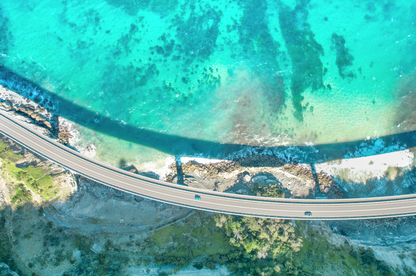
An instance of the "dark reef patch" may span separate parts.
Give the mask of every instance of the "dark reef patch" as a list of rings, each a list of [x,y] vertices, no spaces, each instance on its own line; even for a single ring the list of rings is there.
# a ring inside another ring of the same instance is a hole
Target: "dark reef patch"
[[[91,8],[80,13],[79,16],[74,19],[70,14],[68,14],[70,10],[74,8],[77,4],[73,1],[63,0],[62,2],[64,6],[61,13],[61,16],[59,16],[59,20],[63,25],[67,25],[71,27],[72,31],[78,34],[87,34],[89,31],[93,33],[93,35],[97,35],[100,28],[100,25],[102,22],[99,12],[96,10]],[[56,33],[58,39],[59,41],[61,33]],[[91,36],[89,33],[85,39],[89,38]]]
[[[267,7],[266,1],[248,0],[240,3],[244,10],[243,16],[240,20],[240,26],[238,26],[238,31],[240,36],[239,41],[239,45],[241,45],[244,58],[251,59],[256,55],[256,59],[264,61],[269,60],[272,65],[276,65],[276,57],[278,57],[280,44],[274,40],[270,33],[268,26],[268,22],[266,13]]]
[[[150,5],[151,1],[149,0],[106,0],[107,3],[117,8],[121,8],[128,14],[132,16],[135,16],[139,10],[147,9]]]
[[[134,17],[140,10],[144,10],[148,9],[156,13],[160,13],[162,18],[168,15],[171,11],[175,9],[178,4],[178,0],[106,0],[106,2],[114,7],[123,9],[126,13]]]
[[[331,39],[332,41],[332,45],[331,49],[335,50],[336,52],[336,66],[337,64],[339,74],[343,79],[347,77],[348,78],[353,78],[357,76],[355,74],[352,70],[348,69],[352,66],[354,59],[354,58],[348,51],[348,50],[345,45],[345,39],[341,36],[334,33],[333,34]]]
[[[198,8],[194,5],[184,5],[180,7],[183,15],[189,12],[189,16],[181,16],[177,15],[169,20],[170,29],[176,29],[176,35],[169,32],[163,33],[158,39],[158,45],[149,48],[155,55],[155,63],[160,66],[157,59],[159,58],[169,65],[168,71],[172,69],[176,72],[184,72],[180,74],[175,73],[176,79],[171,83],[177,83],[182,87],[179,92],[176,88],[175,95],[176,93],[175,101],[184,102],[189,102],[195,92],[203,99],[203,95],[215,89],[220,85],[221,81],[218,70],[210,67],[207,68],[199,67],[209,59],[212,54],[218,49],[216,42],[220,34],[219,25],[221,20],[222,12],[207,5],[203,6],[200,3]],[[196,81],[194,76],[200,76]]]
[[[291,88],[293,96],[293,101],[295,110],[294,115],[297,120],[303,121],[302,104],[303,98],[302,94],[309,86],[313,90],[317,90],[323,87],[323,65],[320,59],[324,54],[323,48],[315,39],[309,23],[307,23],[308,12],[306,7],[310,0],[303,0],[298,3],[296,7],[292,10],[288,7],[282,4],[279,16],[280,28],[287,48],[292,61],[293,73],[291,79]]]
[[[168,40],[169,35],[164,34],[158,39],[163,42],[163,46],[157,46],[149,48],[152,50],[156,50],[157,54],[162,55],[166,58],[170,56],[172,54],[175,47],[175,42],[172,38]],[[171,59],[174,61],[179,60],[180,58],[180,56],[175,56]]]
[[[368,22],[375,22],[381,20],[390,21],[392,17],[393,17],[397,16],[394,14],[398,11],[398,7],[396,3],[393,3],[396,1],[385,0],[382,0],[378,1],[361,1],[360,4],[364,9],[364,13],[365,13],[364,19]]]
[[[177,32],[176,41],[181,43],[176,44],[176,48],[186,59],[184,63],[186,67],[191,64],[195,60],[204,61],[216,50],[216,41],[220,33],[218,25],[220,23],[222,12],[208,7],[202,15],[197,14],[192,8],[190,17],[186,20],[177,15],[172,22],[176,27]]]
[[[5,54],[7,53],[11,43],[11,41],[13,37],[10,31],[9,30],[9,21],[7,17],[5,16],[3,11],[1,7],[0,8],[0,54]]]
[[[134,39],[134,36],[139,32],[139,28],[135,24],[131,24],[130,28],[128,32],[129,33],[124,34],[118,39],[117,44],[117,45],[113,51],[114,58],[115,57],[121,57],[119,56],[123,54],[123,55],[127,56],[132,53],[132,50],[135,49],[134,44],[135,43],[139,43],[141,39]]]
[[[244,59],[253,61],[253,72],[256,77],[262,80],[261,91],[269,102],[270,110],[272,114],[276,114],[285,105],[285,82],[282,76],[276,74],[279,70],[278,60],[282,58],[283,53],[279,50],[280,44],[274,40],[270,32],[267,12],[267,1],[247,0],[239,3],[243,9],[243,15],[240,20],[240,24],[236,25],[232,28],[237,30],[239,35],[239,40],[238,47],[235,48],[236,52],[233,56]]]
[[[166,16],[171,12],[169,11],[175,10],[178,4],[178,0],[152,0],[151,5],[150,3],[150,8],[153,12],[160,13],[162,18]]]

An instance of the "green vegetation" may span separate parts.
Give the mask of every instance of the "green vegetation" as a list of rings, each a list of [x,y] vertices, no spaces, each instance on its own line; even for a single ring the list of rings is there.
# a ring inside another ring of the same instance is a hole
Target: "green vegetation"
[[[238,247],[242,246],[248,254],[252,253],[257,254],[258,258],[264,258],[268,256],[274,259],[281,255],[291,252],[298,252],[302,244],[302,239],[297,237],[295,233],[295,229],[290,222],[284,220],[234,216],[228,215],[216,215],[216,225],[224,230],[226,234],[230,239],[231,245]],[[283,197],[283,192],[275,185],[271,185],[267,187],[258,187],[256,184],[255,188],[258,196],[269,197]]]
[[[4,142],[0,142],[0,158],[11,162],[15,162],[19,160],[20,159],[20,155],[18,154],[14,154],[12,150],[8,148],[6,144]]]
[[[10,257],[11,249],[11,245],[9,241],[6,225],[5,226],[6,221],[2,213],[0,217],[0,262],[6,262]]]
[[[7,264],[12,270],[16,270],[16,266],[14,261],[12,257],[12,245],[8,235],[5,216],[6,216],[5,211],[1,211],[3,212],[0,212],[0,262],[3,262]]]
[[[32,197],[30,191],[23,185],[25,184],[16,184],[18,185],[14,186],[12,190],[14,194],[12,195],[11,202],[13,204],[17,204],[18,206],[22,205],[27,202],[31,201]]]
[[[299,228],[303,229],[308,238],[303,240],[303,245],[298,255],[299,262],[302,263],[302,271],[311,275],[320,274],[329,269],[336,266],[347,274],[354,270],[356,275],[381,275],[385,276],[390,275],[394,275],[386,264],[382,261],[376,259],[373,252],[370,248],[366,249],[354,250],[354,248],[347,243],[337,246],[330,244],[323,233],[317,229],[313,229],[306,226],[307,222],[298,222]]]
[[[225,230],[226,235],[230,238],[230,243],[234,246],[238,247],[242,246],[247,253],[255,253],[260,258],[264,258],[268,256],[275,258],[282,254],[285,254],[291,251],[298,252],[302,244],[302,239],[297,237],[295,233],[295,229],[290,222],[284,220],[247,217],[231,216],[220,215],[216,217],[217,225]]]
[[[150,242],[151,246],[158,248],[160,253],[154,253],[157,264],[176,265],[178,270],[181,267],[187,266],[192,259],[202,256],[212,256],[218,254],[228,254],[233,248],[230,246],[229,241],[222,231],[215,226],[214,219],[203,212],[198,212],[180,224],[176,224],[165,227],[155,232]]]
[[[274,275],[279,273],[288,274],[297,274],[297,267],[301,265],[296,260],[294,253],[299,251],[302,245],[302,238],[297,234],[291,222],[283,220],[225,215],[216,215],[215,218],[217,227],[222,228],[229,239],[230,244],[235,248],[234,252],[229,256],[223,256],[219,260],[214,258],[212,261],[227,264],[227,268],[238,275],[250,274],[251,275]],[[258,196],[271,197],[283,197],[283,192],[275,185],[271,185],[267,187],[259,187],[256,184],[254,190]]]
[[[90,249],[92,245],[92,239],[89,237],[82,235],[75,234],[73,237],[73,246],[78,249],[84,254],[85,254],[91,251]]]
[[[254,192],[258,195],[256,196],[269,197],[280,198],[284,198],[284,192],[280,189],[278,188],[277,184],[273,184],[266,187],[262,187],[261,185],[260,188],[256,182],[254,185],[253,193]]]
[[[192,264],[195,268],[200,269],[204,267],[215,270],[216,264],[226,265],[228,270],[237,275],[320,275],[333,269],[348,275],[353,271],[358,275],[378,275],[382,276],[393,275],[388,266],[383,262],[376,259],[371,249],[356,251],[348,244],[337,246],[330,244],[326,238],[324,233],[311,227],[307,222],[298,222],[296,227],[289,221],[281,220],[223,215],[215,215],[214,219],[208,213],[198,212],[182,222],[155,231],[152,237],[135,241],[140,253],[155,257],[156,263],[160,265],[175,265],[175,272],[181,267],[187,266],[198,257],[199,262]],[[256,185],[254,190],[259,196],[278,197],[283,197],[283,192],[275,185],[260,187]],[[111,246],[106,246],[107,250],[111,250],[113,246],[111,242]],[[147,259],[143,265],[150,264]]]
[[[307,222],[297,222],[298,226],[295,228],[290,221],[247,217],[216,215],[215,218],[217,226],[223,229],[233,247],[228,255],[218,255],[210,256],[209,260],[203,264],[207,267],[214,267],[213,263],[225,264],[229,270],[237,275],[320,275],[334,268],[348,275],[354,270],[356,275],[393,275],[388,266],[383,262],[375,259],[374,253],[371,249],[356,251],[349,245],[336,246],[329,243],[324,234],[309,227]],[[260,196],[283,197],[283,193],[275,184],[267,187],[255,187],[254,191]]]
[[[50,171],[42,167],[34,167],[31,165],[25,168],[20,168],[16,166],[16,162],[22,158],[21,154],[17,154],[7,147],[6,143],[0,142],[0,157],[3,163],[3,166],[12,178],[21,183],[14,187],[15,195],[12,200],[12,203],[23,203],[31,199],[30,192],[25,188],[28,188],[35,193],[39,194],[44,198],[49,201],[56,195],[58,188],[54,186],[52,182],[53,178],[49,175]]]

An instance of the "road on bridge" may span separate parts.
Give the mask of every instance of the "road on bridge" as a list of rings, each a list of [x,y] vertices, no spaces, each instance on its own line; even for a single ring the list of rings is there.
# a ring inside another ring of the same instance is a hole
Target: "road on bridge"
[[[43,135],[39,134],[28,126],[1,111],[0,116],[0,132],[32,151],[74,172],[104,185],[129,193],[158,201],[194,209],[238,215],[290,219],[304,219],[329,220],[376,218],[416,215],[416,195],[406,195],[370,198],[325,200],[268,198],[224,193],[194,188],[165,182],[137,175],[111,166],[87,157],[67,147],[62,145]],[[199,201],[194,197],[200,196]]]

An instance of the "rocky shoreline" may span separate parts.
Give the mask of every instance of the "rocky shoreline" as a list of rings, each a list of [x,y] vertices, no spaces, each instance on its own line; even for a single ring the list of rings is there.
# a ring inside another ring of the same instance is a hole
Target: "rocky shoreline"
[[[101,254],[109,241],[117,241],[119,250],[129,251],[133,239],[138,243],[151,237],[153,231],[180,224],[193,216],[194,211],[137,197],[109,188],[80,177],[76,177],[76,185],[66,176],[56,184],[65,190],[65,197],[56,198],[44,205],[45,201],[33,193],[33,203],[37,206],[43,206],[41,219],[46,226],[41,226],[38,234],[22,222],[28,220],[36,210],[32,208],[19,215],[24,220],[15,222],[12,231],[22,230],[12,234],[12,241],[22,240],[19,246],[26,249],[22,250],[16,247],[14,253],[25,263],[21,267],[26,271],[33,271],[33,260],[41,261],[61,254],[50,240],[44,243],[44,235],[50,235],[51,230],[57,237],[63,233],[67,236],[83,234],[93,254]],[[187,186],[229,193],[256,195],[256,187],[275,185],[282,190],[286,198],[344,198],[348,196],[335,177],[321,171],[315,172],[314,165],[291,163],[272,155],[251,155],[231,161],[221,161],[213,163],[200,163],[196,161],[180,162],[180,158],[170,165],[165,176],[149,171],[143,172],[131,165],[126,165],[123,169],[145,176]],[[373,248],[376,257],[397,268],[400,276],[407,272],[410,267],[416,269],[411,252],[414,248],[414,238],[410,230],[415,224],[415,218],[406,219],[338,222],[309,222],[307,227],[318,229],[328,237],[328,242],[337,246],[347,243],[357,248]],[[45,108],[36,103],[22,97],[18,99],[14,96],[0,99],[0,108],[29,125],[40,133],[52,138],[63,144],[72,148],[71,139],[77,135],[67,122],[52,112],[52,108]],[[28,153],[22,163],[22,168],[32,165],[49,167],[54,165],[47,161],[40,162],[34,155]],[[76,249],[60,269],[68,270],[73,263],[81,266],[84,262]],[[35,241],[26,236],[33,232],[38,247],[47,252],[49,257],[40,258],[39,252],[34,256],[28,246]],[[5,182],[0,184],[2,188],[0,206],[11,206],[10,191]],[[49,272],[51,268],[44,265],[35,265],[36,271]],[[377,233],[389,238],[391,242],[374,238]],[[61,239],[62,246],[72,251],[72,246]],[[17,217],[11,211],[8,216],[10,221]],[[84,155],[94,151],[93,147],[85,149]],[[15,152],[26,151],[17,145]],[[145,269],[152,262],[145,261]],[[398,231],[389,230],[399,225]],[[6,141],[9,146],[13,147],[13,142]],[[0,90],[12,93],[5,88]],[[394,232],[390,236],[386,231]]]
[[[175,163],[169,167],[171,172],[166,175],[166,181],[198,188],[231,193],[256,195],[253,191],[255,185],[261,186],[276,185],[285,192],[285,197],[290,198],[316,198],[317,195],[327,198],[341,198],[345,197],[344,192],[338,186],[334,178],[321,172],[314,174],[310,166],[301,164],[291,163],[287,163],[278,157],[269,155],[257,156],[252,155],[244,158],[240,158],[235,161],[225,161],[213,163],[203,164],[193,161],[182,164]],[[261,166],[261,164],[267,164],[270,166]]]
[[[55,139],[61,144],[68,145],[70,139],[74,136],[68,130],[67,126],[60,124],[60,119],[58,115],[52,115],[52,110],[34,102],[21,96],[14,95],[14,97],[10,97],[0,98],[0,108],[9,114],[26,123],[31,125],[32,128],[41,133],[51,138]],[[8,95],[15,92],[10,92],[7,88],[0,86],[0,89],[3,94]]]

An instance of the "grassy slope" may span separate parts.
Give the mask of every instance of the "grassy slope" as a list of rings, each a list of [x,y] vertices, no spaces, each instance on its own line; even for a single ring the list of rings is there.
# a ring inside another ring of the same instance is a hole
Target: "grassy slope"
[[[28,190],[29,188],[32,192],[41,196],[48,201],[55,197],[55,196],[59,188],[53,185],[53,178],[50,174],[49,170],[42,167],[37,167],[29,166],[26,168],[20,168],[16,167],[16,162],[22,158],[22,154],[16,154],[2,142],[0,142],[0,157],[2,161],[2,167],[4,171],[9,177],[12,183],[10,184],[17,184],[13,186],[12,204],[16,203],[21,204],[31,200],[31,196]]]

